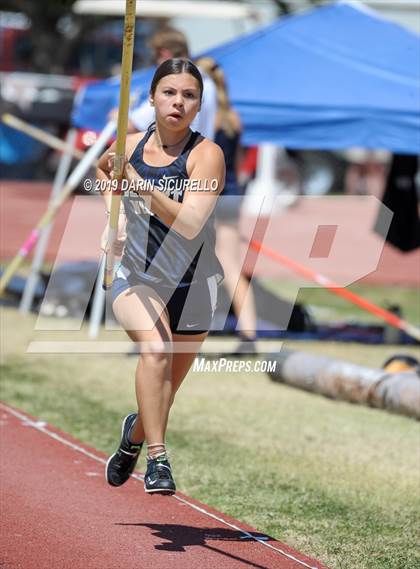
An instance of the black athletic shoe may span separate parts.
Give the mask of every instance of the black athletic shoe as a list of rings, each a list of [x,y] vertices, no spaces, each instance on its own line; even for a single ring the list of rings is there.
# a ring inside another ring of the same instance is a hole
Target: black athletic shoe
[[[171,467],[166,455],[161,455],[156,458],[147,460],[147,468],[144,480],[144,488],[147,493],[157,493],[169,495],[174,494],[176,490],[175,482],[172,477]]]
[[[128,439],[128,434],[138,414],[134,413],[125,417],[122,424],[122,435],[120,444],[117,452],[110,456],[106,464],[105,473],[106,479],[109,484],[113,486],[120,486],[126,482],[132,473],[134,469],[138,459],[143,443],[135,444],[130,443]]]

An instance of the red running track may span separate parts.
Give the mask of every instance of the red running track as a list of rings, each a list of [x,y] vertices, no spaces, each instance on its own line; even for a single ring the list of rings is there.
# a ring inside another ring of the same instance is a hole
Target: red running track
[[[282,569],[326,568],[321,564],[311,559],[237,521],[179,493],[175,497],[149,496],[144,493],[141,475],[129,480],[123,488],[115,489],[107,485],[103,475],[105,459],[104,455],[50,426],[6,405],[0,405],[1,447],[0,471],[1,475],[0,567],[4,569]]]

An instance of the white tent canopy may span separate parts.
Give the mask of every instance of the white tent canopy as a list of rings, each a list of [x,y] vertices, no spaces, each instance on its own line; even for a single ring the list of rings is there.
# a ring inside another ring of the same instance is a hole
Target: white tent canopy
[[[258,10],[248,5],[235,2],[202,1],[180,0],[141,0],[141,2],[137,2],[137,17],[171,18],[180,16],[185,17],[207,17],[225,19],[240,19],[255,16]],[[117,16],[123,16],[125,11],[126,0],[109,0],[105,1],[95,0],[78,0],[73,7],[73,12],[79,14],[91,14]]]

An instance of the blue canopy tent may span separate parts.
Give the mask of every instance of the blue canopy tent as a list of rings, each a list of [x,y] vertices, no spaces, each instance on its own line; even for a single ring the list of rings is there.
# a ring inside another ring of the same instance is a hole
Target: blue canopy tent
[[[225,71],[233,104],[240,114],[244,125],[244,144],[270,143],[291,148],[335,149],[356,146],[371,148],[384,148],[398,153],[415,154],[420,152],[420,51],[419,36],[368,11],[345,2],[339,2],[298,15],[286,17],[256,32],[225,44],[207,53],[218,61]],[[100,130],[105,124],[108,110],[117,105],[119,81],[109,80],[86,87],[75,108],[73,118],[75,126]],[[146,96],[152,71],[148,70],[133,74],[133,91],[142,90],[142,97]]]

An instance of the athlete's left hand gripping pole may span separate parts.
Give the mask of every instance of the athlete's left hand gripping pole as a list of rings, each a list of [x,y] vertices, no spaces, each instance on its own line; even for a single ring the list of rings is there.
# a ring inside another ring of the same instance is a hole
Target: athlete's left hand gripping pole
[[[117,129],[116,150],[114,161],[114,179],[118,179],[118,191],[113,193],[111,199],[111,205],[108,230],[108,240],[103,287],[105,290],[110,288],[112,284],[114,264],[113,244],[117,236],[118,228],[118,222],[121,198],[121,184],[124,168],[129,104],[135,29],[136,5],[136,0],[126,0],[126,5],[122,61],[120,92]]]

